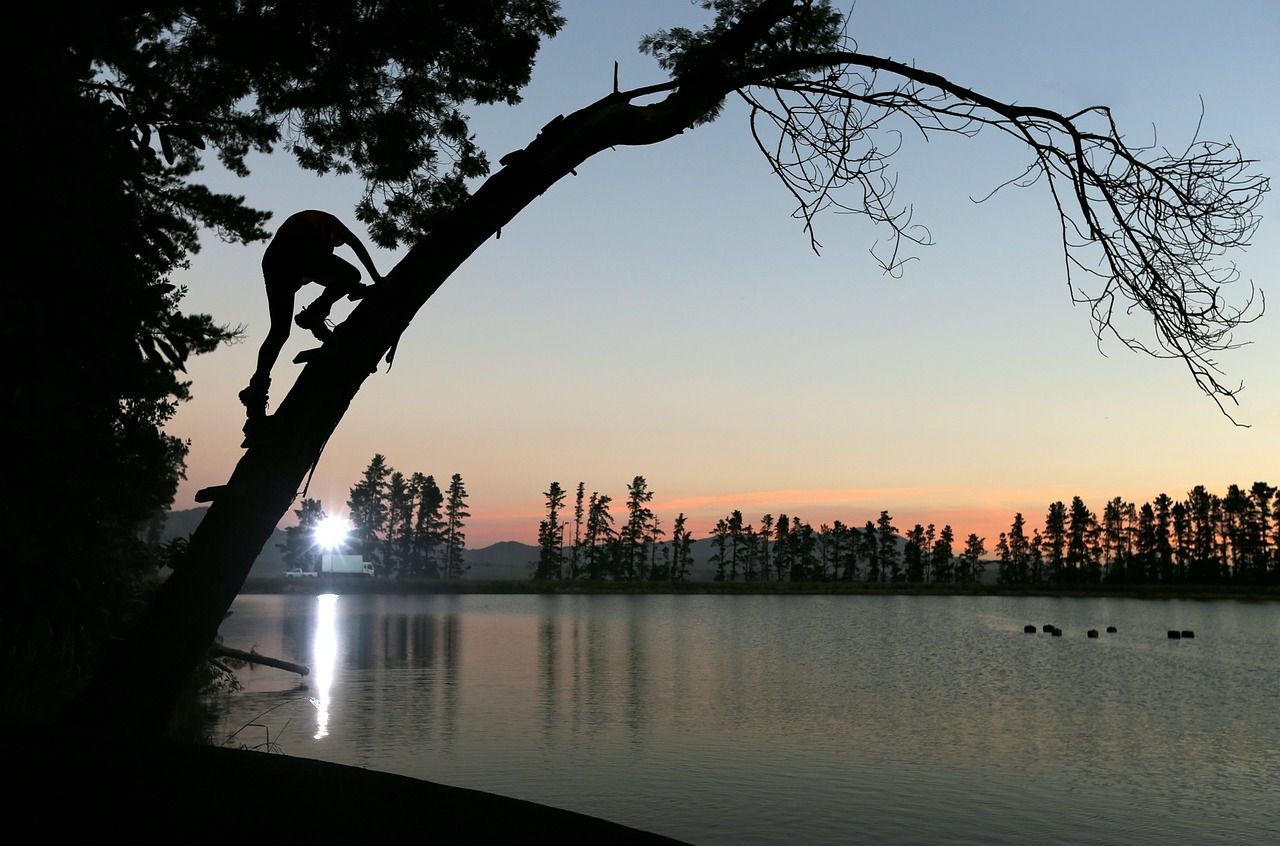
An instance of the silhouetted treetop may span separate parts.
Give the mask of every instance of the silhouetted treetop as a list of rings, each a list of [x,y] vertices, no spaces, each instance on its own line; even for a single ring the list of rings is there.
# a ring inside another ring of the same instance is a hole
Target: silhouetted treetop
[[[470,134],[464,103],[517,103],[542,37],[554,35],[564,23],[553,0],[498,0],[481,3],[425,4],[409,0],[374,3],[326,3],[248,0],[234,3],[122,3],[87,9],[69,38],[71,55],[80,69],[81,85],[116,107],[133,127],[139,148],[157,144],[169,168],[185,176],[198,169],[206,144],[234,173],[247,174],[247,155],[284,146],[306,170],[358,174],[367,186],[358,213],[377,242],[387,247],[416,237],[467,196],[465,180],[485,175],[490,166]],[[239,238],[263,237],[248,220],[207,221]]]

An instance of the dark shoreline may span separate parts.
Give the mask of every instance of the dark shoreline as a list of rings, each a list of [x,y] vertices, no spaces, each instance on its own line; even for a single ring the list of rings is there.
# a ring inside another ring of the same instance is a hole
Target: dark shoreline
[[[498,580],[373,579],[355,576],[308,579],[252,578],[245,582],[241,594],[305,593],[438,594],[506,594],[751,595],[922,596],[1026,596],[1072,598],[1114,598],[1261,601],[1280,601],[1280,586],[1261,586],[1247,589],[1231,585],[1125,585],[1019,586],[899,583],[690,581],[673,583]]]
[[[74,735],[9,726],[5,761],[16,777],[3,805],[11,814],[41,812],[51,833],[97,839],[117,835],[131,842],[144,835],[173,840],[208,827],[220,839],[247,837],[254,842],[280,837],[324,843],[349,838],[354,842],[427,829],[435,840],[449,844],[540,843],[606,843],[621,846],[681,846],[679,841],[598,818],[517,799],[366,769],[279,754],[168,742],[122,741],[109,736]]]

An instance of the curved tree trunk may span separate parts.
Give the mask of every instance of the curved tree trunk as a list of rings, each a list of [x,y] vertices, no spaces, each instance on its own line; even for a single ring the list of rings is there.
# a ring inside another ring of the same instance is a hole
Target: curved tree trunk
[[[590,156],[612,146],[655,143],[682,132],[725,93],[694,97],[687,88],[652,106],[636,107],[629,100],[640,92],[615,93],[571,115],[554,119],[528,147],[504,158],[505,167],[491,177],[467,202],[416,246],[358,306],[304,369],[278,408],[248,440],[248,448],[190,540],[184,564],[163,584],[142,620],[61,718],[62,726],[76,730],[139,737],[163,734],[169,714],[193,669],[203,658],[259,553],[296,498],[306,476],[360,388],[430,296],[477,249],[537,197]]]

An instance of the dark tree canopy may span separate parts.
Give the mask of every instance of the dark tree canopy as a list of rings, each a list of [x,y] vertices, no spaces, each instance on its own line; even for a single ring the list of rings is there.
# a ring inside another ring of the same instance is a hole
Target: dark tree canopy
[[[219,115],[228,159],[283,138],[307,168],[358,171],[371,187],[360,212],[382,244],[408,237],[416,244],[311,359],[215,499],[189,546],[187,564],[168,580],[129,642],[68,713],[68,725],[88,725],[107,718],[121,734],[153,734],[186,675],[207,646],[271,530],[292,505],[301,484],[357,392],[427,300],[470,255],[538,197],[596,153],[616,147],[659,143],[715,118],[731,95],[747,101],[759,146],[794,197],[807,224],[827,208],[861,213],[890,228],[899,244],[922,239],[896,202],[886,156],[894,147],[876,141],[894,119],[924,133],[1000,130],[1020,140],[1030,153],[1025,182],[1048,184],[1062,217],[1068,273],[1097,275],[1099,286],[1079,294],[1093,305],[1099,332],[1118,331],[1111,317],[1132,307],[1152,319],[1155,340],[1148,345],[1122,333],[1125,342],[1185,361],[1198,385],[1221,405],[1235,393],[1219,382],[1214,354],[1233,345],[1232,330],[1254,317],[1251,292],[1240,306],[1228,305],[1225,288],[1236,279],[1226,254],[1247,243],[1257,224],[1256,206],[1268,187],[1232,145],[1199,142],[1179,153],[1130,147],[1103,107],[1072,114],[998,101],[934,73],[858,51],[837,11],[826,0],[716,0],[702,4],[713,16],[706,28],[658,33],[642,43],[672,76],[660,84],[605,93],[597,102],[551,120],[526,147],[503,156],[499,170],[468,194],[462,181],[484,169],[452,106],[437,108],[434,86],[395,88],[400,73],[345,68],[350,87],[330,79],[320,90],[349,93],[323,109],[306,99],[310,81],[339,71],[319,61],[296,76],[278,75],[255,54],[243,69],[211,68],[228,96],[203,113]],[[169,17],[139,31],[163,63],[182,53],[203,73],[203,51],[258,37],[242,28],[246,20],[275,33],[273,12],[293,5],[241,3],[212,13],[203,5],[186,6],[180,31]],[[512,23],[548,35],[559,25],[550,4],[488,4],[481,8],[526,14]],[[376,47],[411,30],[379,35],[353,18],[341,22],[353,34],[355,55],[381,55]],[[473,62],[479,75],[506,67],[480,50],[437,55],[436,59]],[[475,88],[494,100],[513,97],[526,76],[496,74],[509,88]],[[320,33],[338,16],[312,18],[298,11]],[[439,150],[409,169],[413,150]],[[366,157],[392,150],[374,168]],[[258,105],[238,110],[256,89]],[[187,90],[204,90],[193,77]],[[884,263],[897,266],[897,250]]]
[[[561,24],[549,0],[498,0],[476,3],[129,2],[77,2],[25,7],[16,65],[24,70],[11,111],[27,178],[16,181],[17,239],[28,273],[7,286],[0,337],[8,367],[4,392],[9,478],[23,485],[5,498],[1,528],[9,540],[3,613],[4,683],[30,688],[26,672],[38,673],[48,651],[64,656],[69,686],[89,663],[94,644],[116,634],[141,576],[156,570],[140,530],[170,506],[184,467],[186,443],[162,431],[178,404],[189,397],[186,360],[236,338],[237,330],[179,308],[184,291],[168,281],[198,248],[202,229],[236,242],[266,238],[269,214],[248,208],[241,197],[213,192],[199,182],[200,170],[213,157],[245,176],[250,154],[284,147],[307,169],[359,173],[369,186],[360,213],[382,244],[417,236],[466,197],[465,180],[487,173],[487,161],[471,140],[463,108],[471,102],[514,102],[528,78],[538,43]]]
[[[94,41],[75,52],[95,73],[81,84],[125,110],[138,127],[141,144],[156,141],[174,169],[198,169],[201,150],[209,146],[227,168],[246,175],[248,153],[287,149],[302,167],[320,173],[356,173],[366,182],[366,192],[357,214],[383,246],[414,239],[467,196],[465,181],[488,173],[488,161],[469,133],[465,104],[518,102],[542,38],[556,34],[563,22],[550,0],[500,0],[472,3],[414,2],[320,3],[285,0],[277,2],[138,4],[151,12],[110,16],[94,28]],[[256,233],[229,222],[215,222],[241,238]]]

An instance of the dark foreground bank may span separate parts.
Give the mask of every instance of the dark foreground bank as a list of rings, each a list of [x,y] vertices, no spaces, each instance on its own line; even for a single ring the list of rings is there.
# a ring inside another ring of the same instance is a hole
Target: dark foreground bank
[[[514,799],[374,771],[276,754],[168,743],[123,743],[111,739],[71,737],[11,727],[6,733],[4,761],[8,784],[2,804],[10,830],[39,830],[41,839],[80,834],[99,840],[114,834],[135,840],[148,835],[201,839],[210,834],[219,839],[281,835],[318,842],[342,842],[338,838],[412,834],[448,844],[547,843],[602,843],[641,846],[679,845],[678,841],[583,815]]]

